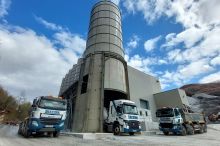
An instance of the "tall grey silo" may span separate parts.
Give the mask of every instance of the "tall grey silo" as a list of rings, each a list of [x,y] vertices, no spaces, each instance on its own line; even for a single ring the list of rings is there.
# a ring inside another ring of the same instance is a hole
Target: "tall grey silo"
[[[86,49],[83,55],[83,62],[81,66],[80,75],[78,85],[77,94],[75,102],[74,114],[73,123],[73,131],[82,132],[103,132],[103,108],[109,108],[109,101],[117,99],[129,99],[129,88],[128,81],[127,64],[124,59],[124,52],[122,44],[121,14],[119,8],[114,3],[107,1],[101,1],[93,6],[91,13],[89,29],[87,42]]]

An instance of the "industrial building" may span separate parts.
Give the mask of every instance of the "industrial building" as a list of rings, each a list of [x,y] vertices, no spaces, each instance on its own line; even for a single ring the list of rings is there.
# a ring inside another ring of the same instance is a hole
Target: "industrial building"
[[[66,122],[66,128],[76,132],[103,132],[103,108],[108,108],[110,100],[125,99],[133,101],[137,104],[141,121],[142,130],[150,130],[158,127],[156,120],[155,113],[158,105],[155,103],[154,96],[156,96],[156,100],[162,94],[159,80],[156,77],[146,74],[127,65],[127,63],[124,58],[124,51],[122,43],[121,14],[119,8],[113,3],[109,1],[101,1],[93,6],[91,13],[86,49],[83,54],[83,55],[73,67],[69,71],[63,79],[60,89],[59,96],[61,96],[68,100],[68,114]]]

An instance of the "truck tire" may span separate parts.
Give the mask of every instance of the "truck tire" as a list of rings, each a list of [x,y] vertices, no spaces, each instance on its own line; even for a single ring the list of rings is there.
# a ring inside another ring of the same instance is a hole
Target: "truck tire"
[[[28,129],[28,122],[26,122],[24,126],[24,136],[25,138],[29,138],[31,135],[30,131]]]
[[[182,124],[181,129],[181,133],[179,133],[183,136],[186,136],[187,132],[186,133],[186,129]]]
[[[189,135],[194,135],[194,129],[191,125],[187,124],[186,123],[186,128],[188,136]]]
[[[31,135],[31,134],[26,128],[24,135],[25,138],[29,138]]]
[[[200,134],[204,133],[204,129],[203,125],[200,125],[199,134]]]
[[[19,135],[21,135],[22,134],[20,126],[19,125],[18,134]]]
[[[203,129],[204,133],[207,133],[207,125],[205,125],[207,124],[203,125]]]
[[[113,131],[114,135],[120,135],[120,128],[119,124],[115,124],[113,127]]]
[[[164,135],[169,135],[169,132],[165,131],[163,131]]]
[[[134,132],[129,132],[129,135],[132,136],[134,135]]]
[[[55,137],[59,137],[60,133],[61,132],[57,131],[53,133],[54,138]]]

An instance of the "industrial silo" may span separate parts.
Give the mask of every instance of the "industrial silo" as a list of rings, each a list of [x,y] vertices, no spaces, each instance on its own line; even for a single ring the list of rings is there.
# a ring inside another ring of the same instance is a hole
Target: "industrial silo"
[[[110,100],[123,99],[129,99],[129,89],[128,80],[127,65],[124,59],[124,52],[122,44],[121,14],[119,8],[113,3],[109,1],[101,1],[94,5],[91,12],[87,43],[85,52],[83,54],[83,60],[81,64],[80,71],[80,75],[78,81],[77,93],[74,105],[73,121],[72,125],[73,131],[80,132],[103,132],[103,108],[108,108]]]

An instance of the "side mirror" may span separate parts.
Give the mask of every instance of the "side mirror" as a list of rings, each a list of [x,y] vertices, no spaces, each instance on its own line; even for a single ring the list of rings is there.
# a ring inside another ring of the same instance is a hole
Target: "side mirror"
[[[36,106],[37,100],[38,99],[34,99],[33,102],[32,107],[36,107],[37,105]]]
[[[122,108],[118,106],[116,109],[117,114],[118,113],[122,113]]]

